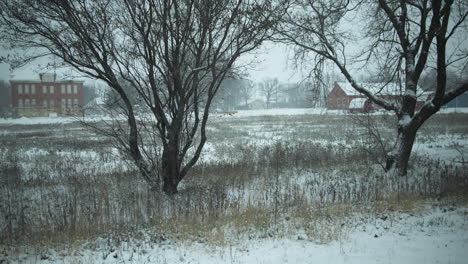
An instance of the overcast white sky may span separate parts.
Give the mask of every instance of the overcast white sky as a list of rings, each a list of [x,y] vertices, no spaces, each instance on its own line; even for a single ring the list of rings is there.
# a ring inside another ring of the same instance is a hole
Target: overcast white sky
[[[251,80],[259,82],[267,78],[276,78],[282,82],[291,82],[300,81],[302,77],[298,70],[294,69],[293,63],[287,59],[293,54],[284,44],[265,43],[255,54],[247,55],[240,59],[240,64],[250,60],[257,61],[248,67],[247,73],[248,72]]]
[[[302,77],[298,74],[299,70],[294,69],[292,62],[288,62],[288,50],[285,45],[280,44],[266,43],[258,50],[253,54],[246,55],[239,60],[239,64],[246,67],[246,71],[249,75],[250,79],[256,82],[260,82],[267,78],[277,78],[282,82],[293,82],[300,81]],[[7,64],[0,64],[0,79],[7,80],[12,78],[17,79],[36,79],[39,69],[37,62],[21,68],[10,73],[9,68]]]
[[[247,66],[245,71],[249,76],[247,77],[256,82],[260,82],[267,78],[276,78],[281,82],[295,82],[302,81],[307,73],[307,69],[295,69],[292,62],[287,60],[292,54],[284,44],[264,43],[261,48],[254,52],[256,54],[250,54],[240,58],[237,64]],[[354,37],[354,41],[348,41],[346,44],[346,58],[350,55],[356,55],[358,51],[367,45],[362,35],[366,26],[366,22],[369,14],[367,9],[363,12],[355,10],[344,17],[340,27],[342,32],[351,33]],[[33,64],[11,73],[8,70],[8,65],[0,64],[0,79],[11,79],[12,75],[14,78],[29,79],[38,78],[37,74],[45,70],[38,70],[37,63]],[[359,68],[355,65],[350,65],[350,59],[348,60],[348,70],[356,77],[370,75],[369,69],[373,69],[373,65],[369,65],[367,69],[363,69]],[[457,34],[451,38],[459,38],[453,42],[454,47],[464,50],[468,50],[468,41],[466,41],[466,30],[461,35]],[[451,42],[447,47],[449,51],[448,54],[451,54],[450,50],[454,49]],[[338,73],[335,66],[327,70]],[[254,60],[257,63],[250,63]],[[433,63],[435,62],[428,62],[428,64]],[[465,62],[461,61],[458,64]],[[2,52],[0,49],[0,56]]]

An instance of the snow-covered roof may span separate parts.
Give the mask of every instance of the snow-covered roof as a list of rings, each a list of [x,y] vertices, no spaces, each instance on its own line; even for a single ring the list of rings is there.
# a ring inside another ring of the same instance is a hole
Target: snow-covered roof
[[[350,103],[349,107],[350,109],[353,108],[363,108],[365,104],[365,103],[367,100],[367,98],[354,98]]]
[[[396,83],[359,83],[360,86],[368,90],[373,94],[384,95],[397,95],[401,94],[401,90],[400,86]],[[357,95],[362,95],[362,94],[353,88],[349,82],[338,82],[338,84],[346,94],[346,95],[350,96]]]
[[[40,74],[47,73],[52,74],[56,74],[56,81],[66,81],[71,79],[75,80],[84,81],[89,78],[71,68],[63,68],[49,69],[45,67],[36,66],[32,65],[27,65],[20,68],[14,70],[10,73],[9,80],[14,82],[15,81],[25,81],[36,82],[41,81]]]
[[[32,82],[39,82],[40,80],[40,78],[38,74],[36,73],[30,73],[20,72],[22,73],[17,73],[11,74],[10,79],[11,82],[21,82],[25,81]]]

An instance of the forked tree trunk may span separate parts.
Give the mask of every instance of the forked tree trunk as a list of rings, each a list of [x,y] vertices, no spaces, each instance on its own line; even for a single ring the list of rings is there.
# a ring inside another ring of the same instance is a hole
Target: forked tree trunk
[[[413,128],[408,128],[406,129],[402,129],[398,132],[397,139],[395,145],[393,149],[389,154],[386,161],[386,168],[387,172],[389,171],[393,171],[400,176],[406,176],[407,172],[409,160],[415,140],[417,129]]]
[[[161,171],[163,184],[163,192],[169,195],[177,194],[177,188],[182,178],[180,172],[181,165],[178,156],[178,150],[177,146],[169,145],[164,149],[162,157]]]

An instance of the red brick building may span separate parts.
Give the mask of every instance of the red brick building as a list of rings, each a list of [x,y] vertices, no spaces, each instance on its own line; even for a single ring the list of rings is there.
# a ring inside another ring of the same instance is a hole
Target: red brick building
[[[11,94],[12,106],[19,116],[49,116],[50,114],[67,115],[76,114],[80,112],[84,104],[83,81],[64,80],[56,81],[56,74],[40,74],[40,80],[17,80],[11,81]]]
[[[381,108],[368,100],[366,100],[367,97],[357,91],[347,82],[335,82],[332,90],[327,97],[327,109],[332,110],[348,110],[352,112],[369,112]],[[402,92],[397,83],[391,83],[387,84],[381,83],[361,83],[360,85],[379,97],[389,100],[400,100]],[[425,92],[420,88],[418,86],[417,106],[415,107],[420,108],[425,102],[425,101],[431,98],[431,93]]]

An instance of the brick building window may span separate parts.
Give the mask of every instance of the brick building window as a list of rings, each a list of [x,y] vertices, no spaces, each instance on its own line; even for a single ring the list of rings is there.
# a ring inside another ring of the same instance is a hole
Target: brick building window
[[[23,94],[23,86],[20,84],[19,83],[17,90],[18,88],[18,94]]]
[[[35,94],[35,90],[36,92],[35,88],[36,88],[34,84],[32,84],[31,87],[31,94]]]
[[[47,93],[47,87],[48,86],[44,85],[42,87],[42,93],[45,94]]]
[[[64,109],[66,108],[66,99],[61,99],[61,108]]]
[[[61,94],[65,94],[65,84],[62,84],[61,87]]]
[[[25,94],[29,94],[29,85],[27,84],[25,84],[24,91]]]
[[[67,101],[68,105],[68,108],[72,108],[72,99],[68,99],[68,103]]]
[[[79,99],[74,99],[74,107],[77,108],[78,108],[78,103],[79,105],[78,100]]]
[[[47,101],[45,98],[43,101],[43,107],[47,108],[48,106]]]
[[[50,99],[49,104],[50,108],[55,108],[55,100],[54,99]]]
[[[68,94],[72,94],[72,88],[71,84],[68,84],[67,87],[67,92]]]
[[[36,99],[32,99],[31,102],[31,106],[34,107],[36,106]]]
[[[54,92],[54,86],[52,85],[48,88],[50,88],[50,94],[53,94]]]
[[[73,86],[73,92],[74,94],[78,94],[78,88],[76,84],[74,85]]]
[[[29,99],[25,99],[24,104],[25,107],[30,107],[30,100]]]
[[[23,100],[22,99],[18,99],[18,107],[21,108],[23,107]]]

